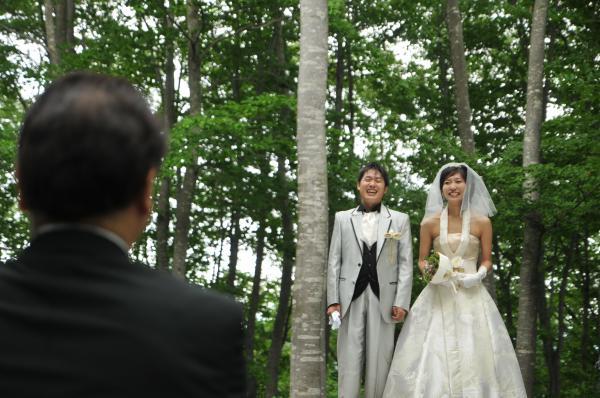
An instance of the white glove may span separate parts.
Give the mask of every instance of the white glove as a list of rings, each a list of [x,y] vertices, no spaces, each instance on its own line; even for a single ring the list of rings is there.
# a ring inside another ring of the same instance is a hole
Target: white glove
[[[470,288],[478,284],[480,284],[487,274],[487,268],[483,265],[479,267],[478,272],[471,274],[462,274],[458,279],[459,285],[465,288]]]
[[[444,286],[449,289],[454,293],[456,294],[457,292],[457,284],[458,284],[455,278],[449,278],[451,279],[444,280],[436,284],[439,286]]]
[[[335,311],[331,313],[329,320],[329,325],[331,325],[332,330],[334,330],[338,329],[341,325],[340,313],[337,311]]]

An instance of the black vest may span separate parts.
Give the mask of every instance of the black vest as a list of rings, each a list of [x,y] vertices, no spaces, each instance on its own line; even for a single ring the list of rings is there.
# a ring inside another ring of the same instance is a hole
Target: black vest
[[[362,294],[368,285],[370,285],[373,292],[379,300],[379,285],[376,267],[377,263],[377,243],[374,243],[369,249],[366,243],[363,242],[362,265],[356,282],[352,301],[353,301]]]

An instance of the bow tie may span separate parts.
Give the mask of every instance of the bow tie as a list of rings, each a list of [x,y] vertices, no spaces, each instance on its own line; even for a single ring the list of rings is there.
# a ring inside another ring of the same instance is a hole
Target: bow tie
[[[361,203],[358,208],[358,211],[361,212],[365,213],[372,212],[380,212],[381,208],[381,203],[379,203],[371,208],[369,209],[368,209]]]

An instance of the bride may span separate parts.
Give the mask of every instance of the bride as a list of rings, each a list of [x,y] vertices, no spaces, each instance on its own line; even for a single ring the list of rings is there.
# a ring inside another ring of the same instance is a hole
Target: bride
[[[383,397],[526,397],[525,390],[513,346],[498,310],[488,292],[482,285],[482,281],[491,269],[492,224],[489,218],[495,214],[496,209],[480,176],[464,163],[450,163],[441,168],[430,188],[420,234],[419,267],[423,273],[431,249],[448,257],[455,267],[454,272],[439,284],[429,283],[418,297],[408,315],[398,340]],[[480,261],[477,269],[478,256]]]

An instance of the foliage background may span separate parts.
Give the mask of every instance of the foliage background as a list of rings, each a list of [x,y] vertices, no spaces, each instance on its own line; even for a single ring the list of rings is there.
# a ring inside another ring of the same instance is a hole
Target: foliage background
[[[298,64],[298,3],[288,0],[137,1],[74,1],[71,39],[59,44],[60,62],[51,62],[45,8],[68,1],[4,0],[0,6],[0,259],[16,255],[28,242],[28,223],[16,206],[14,160],[19,125],[28,106],[52,79],[72,70],[92,70],[126,77],[145,93],[158,117],[164,118],[169,108],[175,109],[175,124],[164,124],[171,140],[160,181],[167,181],[166,208],[160,206],[133,255],[157,267],[171,267],[178,226],[177,212],[186,169],[194,166],[198,171],[193,185],[184,273],[190,281],[230,293],[247,306],[248,322],[256,323],[247,336],[252,344],[250,395],[265,396],[271,383],[277,396],[287,396],[289,389],[289,297],[282,293],[293,283],[296,185],[295,128],[295,95]],[[327,137],[330,221],[335,212],[356,205],[355,180],[358,167],[369,160],[379,160],[389,169],[392,180],[386,204],[410,214],[416,253],[419,224],[423,212],[426,189],[440,165],[453,160],[467,162],[483,176],[500,213],[493,219],[495,283],[498,306],[514,342],[523,240],[523,218],[532,205],[523,201],[522,151],[528,48],[532,1],[461,1],[476,152],[472,155],[463,154],[458,137],[444,5],[432,0],[330,0],[330,64]],[[534,206],[542,213],[543,249],[537,285],[538,340],[535,397],[551,396],[550,375],[559,373],[561,397],[597,396],[600,386],[599,186],[600,154],[600,3],[592,1],[558,0],[551,2],[548,17],[544,93],[545,121],[542,127],[542,163],[533,170],[540,182],[541,200]],[[190,44],[194,39],[200,62],[201,109],[190,109]],[[328,395],[336,396],[335,333],[331,333],[328,354]],[[160,264],[157,254],[159,224],[166,219],[168,263]],[[195,38],[186,27],[190,2],[198,7],[199,30]],[[168,76],[174,78],[174,98],[166,100]],[[413,291],[414,300],[424,285],[417,279]]]

